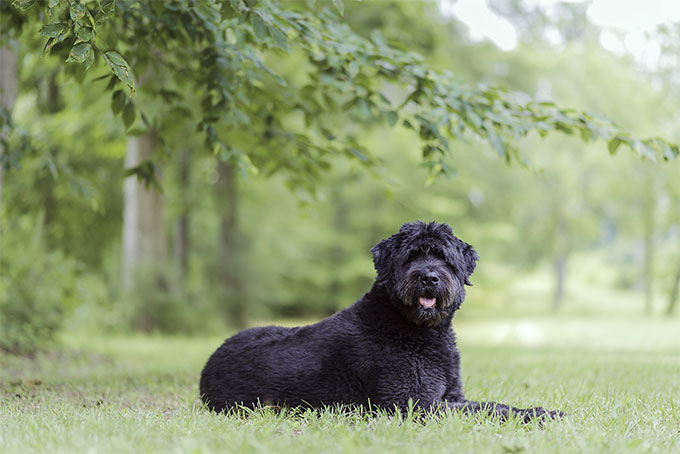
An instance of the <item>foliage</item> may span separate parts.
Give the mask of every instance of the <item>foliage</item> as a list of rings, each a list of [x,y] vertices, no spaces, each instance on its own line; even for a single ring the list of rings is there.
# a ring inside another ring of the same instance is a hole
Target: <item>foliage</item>
[[[641,170],[645,164],[654,172],[660,190],[673,184],[664,180],[660,171],[676,174],[679,162],[675,161],[658,166],[627,153],[612,159],[592,144],[585,146],[573,138],[558,136],[525,140],[523,154],[530,170],[506,166],[478,144],[462,144],[456,148],[459,176],[451,181],[438,181],[426,188],[421,183],[428,175],[417,167],[416,140],[398,129],[388,134],[378,128],[366,132],[363,138],[379,159],[388,160],[391,179],[388,189],[353,165],[336,165],[317,194],[318,201],[301,208],[283,190],[279,181],[265,182],[255,177],[244,182],[243,190],[249,194],[242,203],[249,254],[244,261],[245,282],[256,293],[252,296],[278,314],[326,314],[347,305],[368,289],[374,277],[369,248],[384,236],[391,233],[405,220],[420,219],[445,221],[454,226],[455,232],[478,249],[481,259],[472,281],[490,293],[475,304],[485,305],[495,301],[518,305],[508,287],[527,272],[553,264],[558,252],[573,257],[567,265],[567,281],[584,266],[578,252],[587,251],[589,256],[607,254],[601,265],[621,276],[628,276],[628,290],[634,295],[640,284],[639,242],[644,202]],[[660,94],[647,85],[628,62],[608,55],[595,47],[578,45],[556,54],[552,50],[526,49],[507,55],[477,49],[482,66],[489,60],[506,66],[509,79],[521,72],[521,89],[533,93],[547,79],[556,98],[611,112],[618,122],[641,130],[663,128],[668,110]],[[658,234],[659,248],[675,250],[675,228],[668,222]],[[585,298],[568,291],[566,305],[578,306]],[[566,226],[561,234],[556,227],[559,211]],[[205,218],[210,210],[198,210],[195,216]],[[624,98],[630,91],[639,94],[634,100]],[[545,272],[543,279],[550,283],[554,275]],[[672,203],[668,212],[678,212]],[[542,293],[548,301],[550,289]]]
[[[108,100],[94,97],[95,85],[84,90],[59,71],[59,63],[27,53],[21,59],[20,87],[27,87],[18,98],[13,114],[21,125],[23,145],[18,134],[10,136],[8,152],[1,154],[14,170],[5,173],[3,181],[3,215],[10,219],[28,214],[44,213],[44,234],[48,249],[60,248],[79,261],[97,268],[101,262],[102,246],[118,236],[122,212],[123,198],[120,191],[123,172],[122,166],[125,147],[122,127],[114,121],[109,109]],[[19,156],[17,150],[30,150]]]
[[[2,254],[0,258],[0,267],[3,271],[0,275],[0,349],[15,353],[32,353],[54,337],[54,333],[61,327],[65,314],[77,303],[76,286],[76,262],[59,251],[48,251],[45,247],[41,219],[32,227],[33,217],[23,217],[9,234],[3,235]]]
[[[68,325],[82,329],[209,331],[234,318],[234,302],[244,305],[249,320],[279,315],[317,318],[353,302],[374,279],[369,247],[409,219],[435,219],[452,224],[459,235],[478,249],[482,258],[472,281],[485,294],[470,307],[515,303],[511,283],[535,269],[547,283],[557,243],[555,212],[563,208],[567,226],[562,242],[574,257],[568,267],[570,280],[592,256],[613,274],[610,280],[626,290],[626,298],[634,298],[640,283],[640,240],[646,200],[639,156],[629,152],[611,159],[600,144],[583,144],[579,137],[531,134],[521,141],[520,159],[529,169],[505,165],[493,144],[470,140],[452,141],[448,166],[459,172],[457,178],[428,180],[437,164],[423,166],[423,147],[440,141],[439,137],[422,139],[420,119],[444,110],[425,106],[452,83],[465,97],[447,96],[444,102],[471,98],[470,113],[493,84],[508,85],[496,93],[526,107],[527,92],[537,100],[554,99],[582,110],[603,112],[632,133],[676,137],[674,112],[678,111],[677,97],[667,96],[675,78],[668,77],[667,91],[660,93],[630,61],[608,54],[592,42],[571,41],[562,48],[526,44],[511,52],[500,52],[491,45],[466,43],[463,25],[440,17],[435,4],[424,2],[346,2],[342,20],[333,7],[316,9],[301,2],[249,3],[238,11],[228,4],[214,18],[217,29],[206,28],[202,3],[118,1],[108,22],[97,24],[92,42],[95,61],[87,72],[81,63],[64,63],[77,38],[66,2],[58,2],[50,16],[40,16],[50,4],[39,0],[26,12],[0,1],[1,19],[20,46],[20,93],[11,119],[15,127],[4,163],[12,168],[4,176],[2,213],[3,233],[11,237],[12,219],[44,213],[44,249],[79,261],[79,282],[89,282]],[[130,172],[153,177],[162,169],[167,232],[173,234],[179,214],[187,212],[189,223],[188,274],[180,279],[169,263],[159,271],[171,285],[154,296],[150,271],[138,295],[120,296],[120,240],[123,198],[121,181],[126,135],[148,131],[147,121],[164,139],[155,159]],[[237,250],[230,251],[242,288],[218,290],[216,248],[223,197],[215,191],[218,175],[215,154],[203,152],[210,125],[230,151],[216,156],[240,166]],[[664,292],[677,272],[678,161],[648,166],[655,178],[656,244],[661,251],[655,276]],[[134,95],[97,51],[117,50],[136,75]],[[65,39],[53,46],[48,57],[39,56],[48,37],[36,33],[45,23],[70,23]],[[287,24],[308,24],[306,29],[286,28],[287,51],[278,46],[267,22],[259,40],[254,26],[258,11],[274,28]],[[582,307],[584,302],[615,310],[614,306],[574,292],[568,284],[567,307]],[[190,176],[184,184],[176,177],[180,150],[190,151]],[[401,106],[415,90],[422,79],[423,94]],[[427,68],[456,68],[456,78]],[[440,137],[451,139],[444,126],[434,121]],[[344,148],[351,139],[362,146],[350,153]],[[96,1],[82,2],[96,18]],[[202,325],[197,314],[210,314],[211,324]],[[473,121],[449,115],[450,123]],[[156,329],[139,319],[159,321]],[[388,60],[396,72],[385,74]]]
[[[303,2],[246,1],[144,2],[129,0],[108,0],[85,3],[51,0],[42,6],[48,13],[40,33],[47,38],[43,51],[67,57],[66,61],[97,69],[106,64],[112,73],[107,89],[114,90],[119,81],[132,93],[135,89],[133,71],[147,88],[145,97],[126,99],[123,88],[112,93],[112,112],[121,114],[127,129],[163,131],[173,127],[179,116],[191,120],[204,135],[206,148],[219,158],[234,163],[243,172],[284,173],[292,187],[311,191],[333,157],[353,158],[372,168],[376,163],[373,155],[361,144],[354,129],[339,127],[343,122],[397,124],[415,132],[420,139],[423,163],[428,168],[431,179],[452,173],[450,139],[484,138],[505,161],[520,159],[516,141],[533,130],[542,135],[555,131],[576,135],[586,142],[604,138],[612,155],[622,143],[644,157],[670,159],[680,154],[679,147],[660,138],[639,139],[596,114],[558,107],[550,102],[535,102],[497,86],[469,86],[448,72],[431,70],[418,55],[388,46],[377,31],[368,39],[356,34],[337,16],[345,11],[342,1],[333,2],[334,7],[316,9]],[[300,60],[295,80],[285,79],[266,63],[284,52]],[[24,21],[42,21],[36,16],[27,16],[36,1],[15,1],[8,23],[16,28]],[[154,167],[144,163],[129,171],[148,181],[155,177]]]
[[[137,269],[137,284],[133,293],[120,297],[124,300],[119,303],[123,309],[125,319],[123,325],[137,331],[148,332],[191,334],[213,332],[222,325],[210,315],[216,311],[215,297],[208,292],[192,287],[187,288],[186,283],[182,281],[177,270],[170,267],[163,267],[155,266]]]

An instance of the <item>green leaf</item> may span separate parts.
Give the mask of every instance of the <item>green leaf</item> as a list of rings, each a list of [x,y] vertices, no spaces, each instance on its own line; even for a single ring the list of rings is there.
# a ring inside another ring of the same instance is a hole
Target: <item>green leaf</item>
[[[282,49],[287,52],[288,50],[288,39],[286,35],[283,31],[276,27],[268,27],[269,34],[271,35],[277,45]]]
[[[330,85],[334,83],[337,79],[337,78],[332,70],[326,70],[320,74],[319,77],[320,82],[324,85]]]
[[[13,0],[13,5],[23,11],[25,11],[32,7],[36,2],[38,0]]]
[[[616,152],[618,148],[623,141],[619,138],[615,136],[608,144],[608,149],[610,153],[610,154],[614,155]]]
[[[126,60],[121,55],[114,51],[109,51],[104,54],[104,58],[106,62],[110,67],[115,75],[133,91],[134,91],[134,79],[133,81],[131,70]]]
[[[437,147],[430,144],[425,144],[422,150],[422,154],[424,159],[432,159],[432,157],[437,150]]]
[[[81,27],[77,30],[76,35],[77,39],[81,41],[91,41],[94,36],[94,30],[90,27],[86,26],[82,26],[84,27]]]
[[[58,41],[54,38],[50,37],[46,42],[44,47],[43,49],[42,56],[44,56],[50,51],[52,47],[58,43]]]
[[[65,34],[69,29],[69,24],[65,23],[53,23],[55,24],[44,25],[40,30],[40,35],[56,38],[60,36]]]
[[[96,23],[98,24],[103,23],[111,19],[115,13],[115,0],[105,0],[101,3],[100,10],[96,16]]]
[[[166,103],[172,103],[177,101],[181,101],[183,99],[181,95],[176,91],[163,89],[160,89],[159,93],[163,99]]]
[[[344,15],[344,5],[342,0],[332,0],[333,5],[341,16]]]
[[[505,144],[501,138],[497,133],[496,130],[490,121],[484,121],[484,128],[487,134],[487,138],[492,145],[496,152],[502,157],[509,159],[509,155],[507,153]]]
[[[652,161],[653,162],[657,162],[657,155],[655,149],[650,145],[644,141],[639,141],[639,146],[640,154],[644,157]]]
[[[663,156],[664,160],[668,160],[673,159],[677,157],[679,153],[679,151],[678,147],[673,147],[669,145],[665,144],[663,150]]]
[[[73,21],[76,22],[84,17],[88,12],[87,8],[82,4],[78,2],[74,2],[70,7],[70,16]]]
[[[39,32],[45,36],[50,36],[45,45],[43,49],[43,56],[47,54],[51,49],[53,47],[66,39],[69,28],[68,24],[62,23],[55,24],[51,24],[43,27]]]
[[[147,128],[150,129],[152,128],[151,122],[143,112],[141,112],[141,117],[142,121]]]
[[[361,116],[365,118],[369,118],[371,115],[370,108],[368,103],[365,99],[361,98],[359,100],[358,98],[356,105]]]
[[[390,127],[394,127],[394,126],[397,122],[399,117],[398,116],[397,112],[393,111],[389,111],[385,113],[385,116],[386,120]]]
[[[11,116],[9,112],[6,108],[0,108],[0,129],[6,125],[11,128],[12,127]]]
[[[112,95],[111,109],[114,115],[118,115],[122,111],[125,106],[126,100],[126,96],[123,90],[116,90]]]
[[[85,67],[85,70],[89,69],[94,63],[95,61],[95,54],[94,47],[91,52],[88,55],[84,63]]]
[[[113,73],[110,77],[109,82],[108,81],[106,88],[105,86],[105,91],[109,91],[113,89],[119,81],[119,79]]]
[[[348,150],[352,155],[358,159],[363,162],[369,162],[369,160],[368,156],[363,153],[359,150],[355,148],[350,147]]]
[[[59,4],[61,0],[49,0],[48,5],[49,8],[51,9],[55,7]]]
[[[148,188],[152,185],[158,190],[161,191],[162,189],[158,180],[158,176],[160,172],[157,166],[151,160],[145,160],[135,167],[125,169],[124,175],[125,177],[134,176]]]
[[[86,61],[89,57],[92,51],[92,47],[90,43],[80,42],[82,43],[75,44],[72,48],[66,61],[67,62],[71,62],[82,63]]]
[[[115,0],[103,0],[100,5],[100,9],[102,13],[110,14],[114,13],[115,9]]]
[[[348,72],[348,73],[353,79],[359,73],[360,67],[358,61],[354,60],[349,63]]]
[[[135,103],[129,102],[125,105],[122,115],[123,121],[127,130],[134,123],[136,116],[136,112],[134,104]]]
[[[259,41],[263,41],[267,36],[267,26],[265,22],[262,18],[258,13],[254,12],[251,16],[251,20],[256,37]]]

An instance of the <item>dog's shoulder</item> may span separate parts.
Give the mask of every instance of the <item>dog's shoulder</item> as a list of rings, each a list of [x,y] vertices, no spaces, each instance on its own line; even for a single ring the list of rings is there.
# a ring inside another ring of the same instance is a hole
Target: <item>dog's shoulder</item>
[[[283,327],[271,325],[272,326],[264,326],[249,328],[241,331],[232,336],[229,340],[238,341],[249,341],[265,339],[267,338],[285,335],[292,329]]]

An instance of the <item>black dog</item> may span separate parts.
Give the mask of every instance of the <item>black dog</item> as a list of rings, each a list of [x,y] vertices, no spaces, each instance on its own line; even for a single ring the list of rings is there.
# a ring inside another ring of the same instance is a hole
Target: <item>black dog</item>
[[[370,291],[348,308],[314,325],[292,328],[270,326],[245,330],[226,340],[209,359],[202,372],[200,383],[201,397],[212,410],[221,411],[239,405],[250,407],[265,405],[321,407],[334,404],[371,405],[386,409],[407,410],[410,400],[419,408],[429,411],[448,408],[494,415],[505,421],[511,411],[527,421],[534,417],[556,417],[562,413],[540,408],[520,409],[492,402],[475,402],[465,400],[460,372],[460,356],[451,327],[452,316],[464,300],[466,286],[479,258],[473,247],[455,237],[447,224],[418,222],[404,224],[398,233],[378,243],[372,250],[377,278]]]

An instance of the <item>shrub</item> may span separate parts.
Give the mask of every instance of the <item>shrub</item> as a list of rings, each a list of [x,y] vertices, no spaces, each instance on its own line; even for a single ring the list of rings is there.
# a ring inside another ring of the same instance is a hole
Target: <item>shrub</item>
[[[169,334],[192,334],[212,332],[221,324],[221,320],[215,320],[215,298],[202,286],[198,288],[193,288],[184,283],[176,269],[171,266],[161,267],[153,267],[139,268],[136,273],[134,291],[123,297],[127,312],[128,324],[133,330],[147,332],[157,332]]]
[[[4,231],[0,248],[0,349],[16,354],[30,354],[52,341],[56,332],[60,328],[66,311],[73,306],[76,268],[77,262],[58,251],[48,251],[45,246],[42,224],[42,219],[24,216]]]

